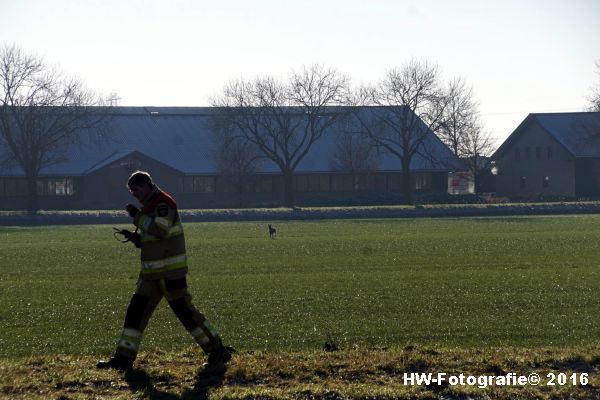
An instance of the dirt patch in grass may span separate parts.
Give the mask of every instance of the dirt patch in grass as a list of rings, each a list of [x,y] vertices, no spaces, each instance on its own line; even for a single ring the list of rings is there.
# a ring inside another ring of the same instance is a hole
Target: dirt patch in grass
[[[226,370],[209,374],[203,372],[201,365],[205,357],[196,349],[175,353],[156,351],[141,354],[132,372],[123,373],[95,369],[96,357],[58,356],[0,360],[0,397],[8,399],[81,399],[95,398],[128,399],[339,399],[550,399],[562,398],[581,399],[600,398],[600,347],[559,349],[439,349],[417,348],[411,346],[404,349],[369,349],[359,348],[314,352],[238,352]],[[535,372],[542,378],[539,385],[493,385],[483,388],[478,385],[453,385],[448,382],[407,384],[404,379],[412,373],[445,373],[449,376],[490,376],[492,380],[512,374],[527,376]],[[555,385],[548,386],[551,375],[567,379],[562,386],[555,377]]]

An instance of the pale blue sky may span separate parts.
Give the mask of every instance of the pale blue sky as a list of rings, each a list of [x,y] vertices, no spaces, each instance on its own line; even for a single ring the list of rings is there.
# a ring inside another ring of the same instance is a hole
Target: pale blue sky
[[[439,65],[445,79],[461,75],[473,86],[486,129],[501,142],[531,112],[582,111],[586,105],[591,86],[600,82],[593,62],[600,59],[600,0],[508,0],[504,1],[466,0],[396,0],[256,0],[170,0],[0,0],[0,44],[14,44],[43,57],[46,61],[83,80],[92,88],[104,93],[116,92],[121,98],[120,105],[153,106],[208,106],[210,96],[218,93],[226,82],[232,79],[266,74],[284,76],[291,70],[314,62],[335,67],[350,76],[355,84],[377,81],[389,68],[401,66],[412,58],[426,59]]]

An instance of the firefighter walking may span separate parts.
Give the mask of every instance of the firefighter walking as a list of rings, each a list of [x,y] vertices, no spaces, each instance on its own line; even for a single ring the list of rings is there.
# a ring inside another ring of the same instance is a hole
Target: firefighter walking
[[[136,228],[135,233],[125,230],[119,232],[141,249],[141,271],[136,290],[131,299],[126,314],[122,332],[115,352],[111,360],[98,362],[97,368],[113,368],[121,370],[131,370],[137,355],[144,331],[152,314],[163,297],[167,300],[169,305],[179,320],[208,356],[207,369],[221,367],[231,359],[231,349],[224,346],[216,331],[192,303],[187,287],[186,276],[188,269],[183,228],[178,213],[176,203],[170,195],[156,186],[147,172],[137,171],[130,176],[127,185],[131,193],[142,205],[141,210],[130,203],[125,207]]]

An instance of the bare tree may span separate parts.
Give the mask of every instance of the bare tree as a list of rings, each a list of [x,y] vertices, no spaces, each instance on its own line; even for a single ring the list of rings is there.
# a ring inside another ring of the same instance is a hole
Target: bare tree
[[[492,137],[489,132],[485,131],[480,123],[475,123],[464,130],[461,136],[462,140],[460,152],[461,156],[466,162],[467,166],[473,177],[476,192],[480,191],[480,185],[481,179],[484,175],[489,173],[488,157],[492,154],[496,146],[496,142]]]
[[[592,93],[589,98],[590,105],[589,107],[589,111],[600,112],[600,81],[592,88]],[[596,61],[596,67],[599,80],[600,80],[600,65],[600,61]]]
[[[438,137],[448,146],[456,157],[464,160],[474,180],[476,191],[477,191],[479,179],[483,172],[488,168],[486,159],[493,151],[495,144],[490,134],[485,132],[481,123],[477,104],[473,97],[473,91],[462,78],[457,78],[449,82],[447,93],[447,105],[444,111],[443,120],[437,132]]]
[[[354,132],[351,130],[342,130],[336,135],[335,148],[331,156],[330,169],[347,174],[351,177],[352,186],[355,190],[360,187],[363,174],[375,171],[379,167],[378,153],[377,148],[372,145],[368,137],[360,132]]]
[[[271,77],[257,78],[251,81],[241,79],[228,83],[220,96],[212,100],[212,104],[219,109],[219,118],[225,118],[236,130],[237,134],[258,147],[262,156],[274,162],[282,172],[284,180],[285,205],[291,207],[295,204],[293,181],[293,173],[315,142],[319,140],[338,118],[341,113],[330,108],[341,103],[348,84],[348,79],[335,70],[313,65],[297,73],[293,71],[288,81],[284,82]]]
[[[448,98],[447,105],[444,111],[442,122],[437,133],[438,137],[450,148],[456,157],[463,157],[464,142],[467,140],[466,136],[468,131],[472,131],[474,127],[478,124],[478,116],[477,105],[473,98],[473,92],[472,88],[467,86],[466,82],[460,78],[456,78],[449,83],[448,90]]]
[[[221,124],[226,121],[213,119],[212,133],[213,149],[212,153],[213,157],[213,162],[217,170],[219,175],[227,184],[231,186],[238,197],[237,200],[238,206],[244,206],[243,195],[245,186],[248,181],[251,180],[253,175],[260,170],[262,163],[259,151],[254,144],[242,137],[236,136],[231,126]]]
[[[377,149],[371,144],[369,139],[360,133],[346,132],[340,132],[336,139],[336,145],[331,164],[332,169],[339,171],[353,173],[367,172],[376,170],[378,166]]]
[[[41,170],[46,167],[65,161],[68,146],[87,140],[96,141],[108,132],[104,129],[108,108],[99,109],[95,107],[105,103],[84,86],[80,80],[64,77],[59,71],[46,66],[41,58],[27,53],[13,45],[0,48],[0,146],[4,147],[4,155],[22,170],[27,181],[28,194],[27,211],[34,214],[37,210],[37,180]],[[84,131],[89,135],[84,138]]]
[[[385,77],[376,85],[359,89],[350,100],[354,116],[361,128],[369,137],[374,145],[384,149],[399,159],[402,172],[402,190],[405,202],[413,204],[413,196],[411,162],[417,154],[433,163],[442,162],[435,151],[441,149],[434,142],[440,140],[432,133],[438,130],[444,120],[444,113],[448,103],[448,96],[441,84],[437,66],[413,60],[401,68],[388,71]]]

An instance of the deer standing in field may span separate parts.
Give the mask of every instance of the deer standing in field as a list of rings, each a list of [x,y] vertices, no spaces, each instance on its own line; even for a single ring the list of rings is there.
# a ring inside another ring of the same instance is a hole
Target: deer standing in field
[[[274,239],[276,236],[276,228],[274,227],[270,224],[268,224],[269,235],[271,239]]]

